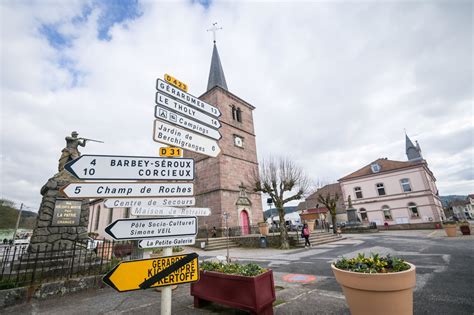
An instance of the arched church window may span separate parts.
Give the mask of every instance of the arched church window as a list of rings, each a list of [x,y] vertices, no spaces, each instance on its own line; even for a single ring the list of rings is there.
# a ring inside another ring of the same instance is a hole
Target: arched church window
[[[232,110],[232,119],[235,120],[237,119],[237,113],[236,109],[234,105],[231,106]]]
[[[237,120],[238,122],[242,122],[242,112],[240,108],[237,108],[236,112]]]

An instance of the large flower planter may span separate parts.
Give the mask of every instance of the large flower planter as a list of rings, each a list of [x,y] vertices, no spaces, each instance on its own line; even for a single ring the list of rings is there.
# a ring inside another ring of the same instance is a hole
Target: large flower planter
[[[411,268],[405,271],[390,273],[359,273],[338,269],[333,265],[331,266],[337,282],[341,285],[352,315],[380,314],[389,315],[409,315],[413,314],[413,290],[416,285],[416,267],[410,263]]]
[[[273,307],[272,305],[276,298],[275,294],[273,274],[271,270],[254,277],[240,276],[208,271],[200,271],[200,281],[191,284],[191,295],[194,296],[194,306],[198,308],[208,302],[214,302],[235,308],[251,312],[253,314],[273,314]]]
[[[445,224],[444,229],[448,237],[455,237],[457,232],[457,226],[455,225],[446,225]]]
[[[470,232],[470,226],[465,225],[461,225],[460,228],[461,231],[463,235],[468,235],[472,234]]]

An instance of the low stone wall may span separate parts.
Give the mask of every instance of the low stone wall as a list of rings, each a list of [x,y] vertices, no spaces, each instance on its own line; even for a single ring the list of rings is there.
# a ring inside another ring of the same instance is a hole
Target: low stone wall
[[[405,230],[424,229],[436,229],[436,224],[442,225],[438,222],[427,222],[425,223],[405,224],[400,224],[388,225],[388,229],[389,230]],[[377,226],[379,230],[386,230],[387,228],[387,227],[383,226]]]
[[[60,296],[71,293],[83,291],[92,288],[101,288],[105,286],[102,282],[102,276],[90,276],[81,278],[67,280],[34,285],[27,287],[21,287],[4,290],[0,290],[0,309],[11,306],[28,302],[32,299],[43,300],[51,297]]]
[[[235,237],[231,237],[231,240],[236,243],[243,247],[252,248],[260,248],[260,239],[262,236],[258,234],[253,234],[251,235]],[[280,242],[280,236],[278,235],[271,235],[271,234],[266,236],[267,243],[267,247],[275,248],[279,248],[281,243]]]

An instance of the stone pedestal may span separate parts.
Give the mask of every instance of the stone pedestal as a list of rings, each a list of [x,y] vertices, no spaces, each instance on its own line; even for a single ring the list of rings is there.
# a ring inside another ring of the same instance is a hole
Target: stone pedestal
[[[88,238],[87,231],[89,215],[89,199],[82,199],[79,225],[75,226],[53,226],[52,222],[56,200],[59,198],[67,198],[60,191],[60,189],[70,183],[78,180],[64,170],[51,177],[41,189],[41,193],[43,197],[39,210],[38,215],[28,251],[31,252],[44,251],[46,248],[51,249],[52,246],[59,248],[60,243],[62,248],[63,246],[72,247],[75,241],[84,241]]]
[[[358,223],[357,216],[357,210],[355,208],[351,208],[346,210],[347,212],[348,222],[351,223]]]

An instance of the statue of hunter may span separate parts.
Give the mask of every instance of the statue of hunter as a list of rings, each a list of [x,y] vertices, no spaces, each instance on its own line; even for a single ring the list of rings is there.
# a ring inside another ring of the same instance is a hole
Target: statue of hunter
[[[72,131],[71,136],[68,136],[65,138],[66,142],[66,147],[62,150],[62,154],[59,160],[59,163],[58,170],[61,171],[63,170],[66,163],[70,161],[78,158],[81,154],[78,149],[78,145],[79,146],[85,147],[87,139],[81,138],[77,138],[78,134],[76,131]]]

